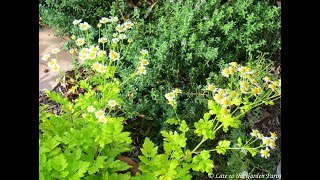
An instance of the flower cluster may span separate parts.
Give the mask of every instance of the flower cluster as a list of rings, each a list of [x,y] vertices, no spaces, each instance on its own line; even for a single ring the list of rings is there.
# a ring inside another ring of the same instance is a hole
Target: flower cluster
[[[259,95],[262,93],[264,84],[259,84],[258,81],[260,81],[259,77],[258,72],[250,67],[240,65],[236,62],[231,62],[228,67],[224,68],[221,73],[224,77],[228,77],[233,75],[237,73],[239,76],[241,80],[239,83],[240,85],[240,89],[241,93],[246,94],[252,94],[255,96]],[[275,91],[279,87],[278,91],[280,92],[281,84],[281,80],[272,81],[270,77],[266,76],[263,79],[267,86],[266,87],[272,89],[270,90]]]
[[[80,60],[84,61],[88,59],[92,59],[91,60],[98,58],[96,57],[105,57],[106,53],[106,51],[102,50],[100,50],[99,46],[96,46],[92,45],[88,48],[82,48],[79,52],[79,56]]]
[[[270,137],[266,137],[261,133],[257,130],[252,130],[252,132],[250,134],[251,136],[256,138],[262,140],[262,146],[259,147],[265,147],[265,149],[261,149],[260,151],[261,157],[266,158],[270,157],[270,149],[268,148],[275,149],[276,145],[276,141],[277,137],[276,133],[272,132],[270,132]]]
[[[103,110],[99,110],[95,111],[97,110],[93,107],[95,106],[89,106],[87,109],[88,112],[90,113],[94,113],[95,116],[98,120],[98,122],[107,123],[107,119],[104,111]],[[112,108],[116,106],[117,104],[118,103],[114,100],[109,100],[108,102],[108,106],[110,106]]]
[[[232,105],[239,105],[241,100],[242,95],[257,96],[262,94],[270,89],[273,91],[278,91],[276,92],[280,94],[281,80],[272,81],[270,77],[266,76],[267,77],[259,79],[258,72],[250,67],[238,65],[238,62],[231,62],[228,67],[224,68],[221,73],[223,77],[230,77],[237,74],[239,78],[236,82],[236,77],[232,79],[234,86],[231,87],[235,89],[227,89],[219,88],[213,84],[208,83],[206,90],[212,92],[213,98],[221,107],[221,115],[227,115],[230,111]],[[261,82],[261,79],[265,82]],[[265,98],[269,98],[266,95]]]
[[[143,55],[140,57],[139,58],[140,62],[140,66],[138,67],[138,71],[137,73],[141,75],[142,74],[146,74],[146,67],[149,63],[147,59],[145,59],[145,58],[148,53],[148,51],[144,49],[143,49],[139,52]]]
[[[51,52],[51,53],[56,55],[56,58],[52,58],[48,63],[48,67],[52,69],[54,71],[60,71],[61,68],[60,67],[57,63],[57,53],[61,51],[60,50],[59,48],[54,48]],[[50,54],[46,54],[42,56],[41,60],[45,61],[49,61],[48,60],[51,56]]]
[[[107,66],[104,65],[100,63],[96,62],[92,64],[94,65],[90,66],[93,68],[91,69],[100,73],[105,73],[107,69]]]
[[[165,98],[167,99],[169,105],[170,104],[172,106],[173,106],[177,103],[175,99],[177,96],[177,95],[182,93],[183,92],[179,89],[177,88],[176,87],[173,91],[165,94]]]
[[[212,84],[208,84],[207,89],[207,90],[212,92],[213,94],[213,98],[217,103],[221,105],[221,109],[220,111],[221,115],[225,116],[226,115],[230,112],[230,109],[231,105],[237,104],[237,102],[239,95],[240,94],[235,91],[232,91],[227,89],[219,88]]]

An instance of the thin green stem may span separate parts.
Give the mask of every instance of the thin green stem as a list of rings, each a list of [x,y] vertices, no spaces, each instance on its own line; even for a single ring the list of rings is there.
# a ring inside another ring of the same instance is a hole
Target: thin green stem
[[[177,114],[176,109],[177,108],[173,108],[175,114],[178,121],[180,122],[180,120]]]

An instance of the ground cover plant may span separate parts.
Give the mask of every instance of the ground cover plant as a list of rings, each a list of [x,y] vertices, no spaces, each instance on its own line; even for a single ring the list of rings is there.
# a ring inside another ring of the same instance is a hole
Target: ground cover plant
[[[263,1],[157,1],[147,16],[142,10],[149,7],[146,3],[133,10],[123,1],[114,1],[106,16],[97,18],[94,23],[87,23],[84,18],[73,19],[70,23],[71,40],[67,45],[74,58],[74,70],[70,73],[61,72],[60,84],[66,91],[61,93],[47,92],[46,96],[60,107],[59,113],[48,110],[48,106],[41,106],[40,111],[40,178],[45,179],[77,179],[81,178],[114,179],[198,179],[205,175],[209,176],[216,172],[239,174],[245,172],[252,173],[258,171],[270,173],[280,158],[277,136],[278,132],[261,130],[257,128],[249,127],[250,121],[257,121],[261,114],[248,117],[248,113],[258,112],[260,108],[272,105],[281,97],[280,87],[281,85],[280,74],[274,69],[275,63],[269,60],[279,52],[279,7],[273,6]],[[130,155],[140,161],[139,173],[134,176],[126,171],[131,167],[116,158],[123,154]],[[54,49],[52,53],[42,57],[53,71],[60,71],[58,53],[59,49]]]

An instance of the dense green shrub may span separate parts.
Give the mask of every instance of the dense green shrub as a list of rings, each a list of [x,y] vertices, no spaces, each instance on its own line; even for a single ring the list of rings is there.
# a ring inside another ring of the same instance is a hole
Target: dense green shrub
[[[275,6],[270,5],[267,1],[249,0],[243,1],[228,1],[224,3],[221,1],[188,1],[176,1],[172,4],[167,1],[159,1],[147,18],[147,19],[142,18],[145,14],[145,10],[134,10],[134,17],[137,22],[136,26],[140,37],[139,41],[134,41],[132,46],[144,46],[151,52],[150,63],[150,71],[144,81],[126,88],[126,94],[135,94],[133,102],[127,106],[131,108],[130,112],[136,112],[158,120],[160,124],[164,127],[163,120],[172,115],[173,111],[167,110],[168,106],[163,105],[165,101],[163,95],[166,89],[173,89],[177,87],[181,88],[186,93],[182,98],[185,104],[179,108],[179,112],[183,111],[189,116],[184,119],[191,121],[199,118],[199,114],[204,113],[203,109],[205,104],[202,94],[207,77],[214,78],[216,72],[222,64],[233,61],[242,62],[253,61],[262,52],[270,53],[264,56],[269,59],[279,52],[280,48],[280,8]]]
[[[69,34],[71,27],[70,25],[73,20],[77,18],[82,19],[88,22],[93,23],[97,23],[98,18],[107,15],[110,9],[112,1],[100,0],[40,0],[39,5],[39,14],[41,18],[43,24],[47,24],[50,27],[56,27],[60,33],[57,35]]]

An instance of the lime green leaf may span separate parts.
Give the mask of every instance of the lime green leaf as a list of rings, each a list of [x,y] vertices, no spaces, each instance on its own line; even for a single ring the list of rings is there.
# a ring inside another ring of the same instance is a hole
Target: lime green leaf
[[[179,130],[183,132],[184,133],[188,131],[189,129],[188,125],[187,125],[185,120],[182,120],[180,125]]]
[[[155,144],[153,143],[152,143],[148,137],[147,137],[144,142],[143,147],[142,149],[141,147],[141,150],[142,154],[146,157],[150,157],[150,158],[154,157],[157,153],[158,147],[153,145]]]
[[[219,110],[219,107],[216,102],[212,100],[208,100],[208,107],[211,111],[212,110],[210,114],[213,113],[213,114],[217,114]]]
[[[244,146],[243,145],[241,137],[238,137],[237,142],[238,142],[238,146],[240,147]]]
[[[209,151],[203,150],[200,154],[193,157],[192,164],[193,164],[192,167],[193,170],[203,172],[211,173],[214,166],[214,164],[213,160],[209,159],[210,157]]]
[[[204,120],[207,121],[208,121],[211,115],[210,113],[205,113],[203,117]]]
[[[239,126],[241,123],[241,121],[240,120],[233,117],[229,114],[225,116],[219,116],[218,120],[221,122],[222,122],[223,127],[223,131],[226,132],[228,131],[229,127],[230,126],[234,128],[239,128]]]
[[[174,118],[169,118],[165,121],[169,124],[171,125],[175,124],[173,125],[178,125],[179,122],[177,122],[179,121]]]
[[[221,140],[223,141],[219,141],[217,148],[216,146],[217,152],[218,154],[222,154],[225,155],[227,149],[231,147],[230,146],[231,142],[226,140]]]
[[[213,128],[213,123],[210,121],[205,121],[204,119],[200,119],[199,121],[194,123],[194,125],[196,129],[194,132],[199,136],[201,137],[202,136],[207,139],[214,139],[215,135],[214,137]]]
[[[258,152],[258,150],[254,148],[248,148],[247,150],[251,153],[252,157],[254,157]]]
[[[63,171],[67,166],[68,164],[66,159],[63,154],[59,154],[59,155],[54,157],[52,160],[52,166],[55,170],[59,171]]]

